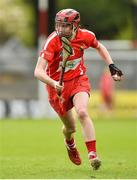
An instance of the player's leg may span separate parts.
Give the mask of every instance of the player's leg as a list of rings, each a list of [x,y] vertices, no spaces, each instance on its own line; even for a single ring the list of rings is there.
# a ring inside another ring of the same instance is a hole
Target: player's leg
[[[49,100],[50,103],[53,109],[56,111],[63,123],[63,128],[62,128],[65,139],[65,145],[67,149],[68,154],[70,159],[74,164],[79,165],[81,164],[81,160],[78,151],[77,151],[74,139],[74,133],[76,130],[76,126],[75,117],[74,119],[73,114],[71,108],[73,107],[71,103],[69,107],[70,110],[66,112],[66,108],[69,108],[65,106],[68,105],[68,97],[65,93],[64,97],[62,93],[62,96],[65,100],[66,104],[62,104],[61,100],[57,97],[57,92],[52,88],[48,87],[48,91],[50,99]],[[65,90],[64,92],[66,92]]]
[[[88,104],[89,96],[86,92],[80,92],[76,94],[75,94],[73,98],[73,103],[75,107],[77,113],[80,120],[80,121],[82,128],[85,141],[86,146],[88,151],[89,158],[91,162],[93,169],[98,169],[101,164],[101,163],[97,156],[96,151],[96,142],[94,126],[92,121],[90,117],[89,116],[87,108]]]
[[[86,92],[80,92],[76,94],[75,94],[73,98],[73,103],[81,123],[84,137],[85,141],[92,141],[90,140],[94,141],[95,139],[95,132],[93,123],[90,117],[89,116],[87,108],[88,104],[89,96]]]
[[[63,128],[62,128],[65,139],[65,143],[69,157],[72,162],[77,165],[80,165],[81,163],[81,159],[78,151],[76,147],[76,144],[74,138],[74,134],[76,131],[76,121],[73,115],[72,109],[68,111],[67,111],[65,115],[62,117],[61,115],[60,118],[62,120],[63,124]]]
[[[74,138],[74,134],[76,131],[76,121],[73,115],[72,110],[69,110],[69,112],[68,110],[64,116],[60,116],[60,120],[61,119],[63,123],[63,127],[62,130],[64,135],[67,140],[72,140],[70,139]]]

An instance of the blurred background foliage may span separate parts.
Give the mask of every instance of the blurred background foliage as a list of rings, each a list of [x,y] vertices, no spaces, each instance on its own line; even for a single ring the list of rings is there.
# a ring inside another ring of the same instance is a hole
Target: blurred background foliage
[[[96,33],[98,38],[101,39],[134,39],[135,37],[135,30],[133,21],[134,17],[133,18],[134,14],[132,10],[132,5],[136,4],[134,3],[137,3],[131,0],[112,0],[114,1],[108,0],[98,0],[94,1],[88,0],[82,1],[84,0],[78,0],[74,2],[73,0],[61,1],[63,0],[58,0],[58,6],[61,10],[64,6],[66,7],[73,8],[79,11],[81,15],[81,20],[82,24],[88,26],[86,27]]]
[[[33,46],[35,42],[36,21],[35,14],[35,10],[33,1],[19,0],[0,0],[0,42],[1,44],[8,40],[10,38],[15,36],[16,37],[22,41],[27,45],[29,46]]]
[[[66,1],[60,0],[56,0],[56,11],[65,8],[73,8],[79,11],[81,15],[81,22],[83,26],[96,33],[98,39],[129,39],[131,40],[136,39],[136,35],[135,14],[132,7],[136,7],[137,3],[136,0],[98,0],[94,1],[88,0],[64,0]],[[18,37],[22,41],[28,46],[35,46],[37,27],[37,22],[36,14],[37,16],[36,7],[36,0],[0,0],[0,43],[4,42],[11,37],[14,36]]]

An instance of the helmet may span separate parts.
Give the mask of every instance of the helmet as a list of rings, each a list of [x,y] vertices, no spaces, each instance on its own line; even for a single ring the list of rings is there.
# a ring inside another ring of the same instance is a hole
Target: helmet
[[[55,21],[55,29],[57,33],[60,37],[64,36],[69,38],[73,36],[73,34],[75,34],[79,26],[80,18],[80,13],[73,9],[64,9],[60,11],[56,14]],[[66,29],[67,28],[69,29]]]

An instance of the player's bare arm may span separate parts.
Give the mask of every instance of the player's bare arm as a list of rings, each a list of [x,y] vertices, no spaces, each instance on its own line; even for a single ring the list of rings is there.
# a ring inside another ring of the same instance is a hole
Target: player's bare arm
[[[39,56],[37,63],[34,73],[35,77],[42,82],[48,85],[49,85],[54,88],[58,90],[57,91],[62,89],[62,85],[61,87],[58,82],[49,77],[46,73],[47,62],[44,58],[40,57]]]
[[[122,71],[115,66],[113,61],[108,51],[104,45],[99,42],[99,43],[96,49],[102,58],[109,67],[110,71],[111,74],[113,79],[116,81],[120,81],[122,79],[122,75],[123,75]]]
[[[107,65],[113,64],[112,58],[111,57],[105,46],[101,43],[99,41],[99,43],[96,49]]]

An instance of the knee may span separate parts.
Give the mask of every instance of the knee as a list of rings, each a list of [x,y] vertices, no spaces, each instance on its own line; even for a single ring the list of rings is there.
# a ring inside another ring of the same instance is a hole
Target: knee
[[[71,134],[76,132],[76,128],[71,128],[67,129],[67,132]]]
[[[75,126],[69,127],[67,127],[63,126],[63,131],[65,131],[67,133],[71,134],[76,132],[76,127]]]
[[[86,109],[84,108],[82,108],[77,111],[78,115],[78,117],[82,120],[88,117],[88,113]]]

